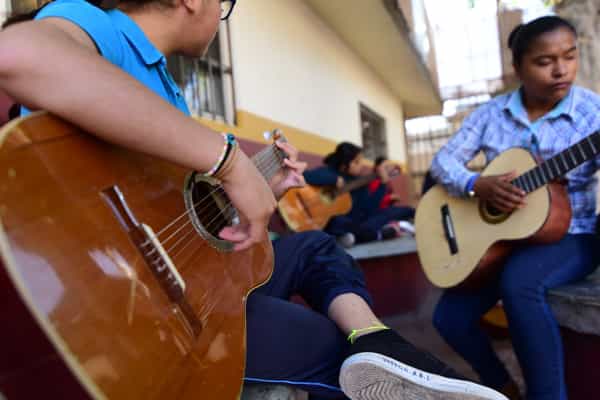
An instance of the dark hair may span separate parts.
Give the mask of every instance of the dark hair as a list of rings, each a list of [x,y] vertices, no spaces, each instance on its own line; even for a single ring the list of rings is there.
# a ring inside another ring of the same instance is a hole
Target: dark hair
[[[377,167],[384,162],[387,161],[387,157],[383,156],[379,156],[375,159],[374,164],[374,166]]]
[[[348,142],[343,142],[338,144],[334,152],[326,156],[323,162],[328,166],[338,171],[341,171],[347,168],[351,162],[353,160],[362,152],[362,148]]]
[[[2,24],[1,28],[3,29],[11,25],[22,22],[33,20],[38,13],[47,5],[51,3],[49,2],[40,7],[31,11],[25,13],[21,13],[15,14],[7,18]]]
[[[531,21],[526,24],[521,24],[514,28],[510,34],[508,40],[508,47],[512,50],[513,62],[516,65],[520,65],[524,54],[528,51],[532,42],[540,36],[546,33],[555,31],[561,28],[565,28],[569,30],[577,37],[577,32],[573,25],[563,18],[556,16],[544,16]]]
[[[8,119],[11,120],[20,116],[20,110],[21,108],[20,104],[16,103],[15,103],[9,108],[8,113]]]

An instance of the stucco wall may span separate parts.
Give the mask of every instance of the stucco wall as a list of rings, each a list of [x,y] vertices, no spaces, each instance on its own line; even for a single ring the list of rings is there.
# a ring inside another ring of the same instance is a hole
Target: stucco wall
[[[232,59],[233,65],[237,108],[276,121],[337,141],[347,140],[360,144],[361,138],[359,103],[363,103],[385,119],[390,158],[403,161],[405,156],[402,106],[382,80],[313,11],[303,0],[272,1],[267,0],[238,1],[231,26]]]

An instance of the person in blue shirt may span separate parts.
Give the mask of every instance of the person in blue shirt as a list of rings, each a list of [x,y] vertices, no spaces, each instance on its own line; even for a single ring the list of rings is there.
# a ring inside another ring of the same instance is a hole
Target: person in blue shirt
[[[512,252],[497,279],[481,289],[468,292],[455,289],[446,290],[438,303],[434,316],[434,324],[448,343],[468,361],[486,385],[512,394],[512,398],[520,398],[514,382],[494,351],[479,324],[481,317],[501,299],[507,316],[512,342],[525,379],[528,400],[563,400],[567,398],[564,375],[563,351],[559,328],[545,297],[549,289],[581,279],[593,270],[600,260],[598,239],[595,233],[596,173],[599,159],[591,159],[567,174],[567,188],[573,214],[568,233],[561,240],[554,243],[522,246]],[[538,159],[547,159],[600,129],[600,96],[574,85],[578,63],[577,34],[570,22],[555,16],[545,16],[516,28],[510,36],[509,46],[512,51],[514,68],[521,82],[520,89],[497,97],[481,106],[466,118],[461,128],[433,159],[431,172],[434,178],[456,196],[476,196],[505,212],[527,206],[525,193],[509,182],[516,176],[511,172],[495,176],[481,176],[469,170],[464,165],[481,150],[489,161],[511,147],[525,147]]]
[[[351,191],[352,207],[348,214],[331,218],[324,230],[337,237],[339,242],[345,247],[349,247],[355,244],[396,237],[399,233],[398,221],[406,221],[414,218],[414,209],[410,207],[401,207],[393,205],[382,208],[381,204],[387,193],[387,187],[389,163],[382,160],[374,169],[378,176],[378,180],[381,184],[376,186],[366,185]],[[349,142],[342,142],[337,145],[335,151],[324,158],[324,166],[303,172],[307,184],[318,186],[329,186],[339,188],[359,177],[365,175],[365,167],[361,148]]]
[[[221,135],[193,121],[177,86],[166,68],[166,56],[176,53],[194,57],[204,54],[217,31],[220,19],[229,18],[236,1],[199,0],[121,0],[115,9],[103,10],[83,0],[55,0],[35,13],[35,20],[12,24],[0,34],[0,88],[29,110],[45,109],[74,123],[104,140],[157,156],[219,178],[242,219],[240,226],[225,228],[219,235],[235,244],[234,250],[242,250],[264,239],[268,218],[274,210],[276,200],[289,188],[302,185],[305,164],[297,160],[297,152],[290,144],[278,144],[289,156],[285,170],[267,183],[229,135]],[[271,281],[250,293],[247,300],[247,351],[245,381],[287,384],[309,391],[311,398],[377,398],[385,391],[395,398],[422,396],[432,399],[454,398],[500,400],[505,398],[494,391],[463,379],[438,360],[409,344],[374,315],[362,273],[351,257],[324,232],[308,232],[274,240],[275,265]],[[292,294],[300,294],[311,307],[305,307],[289,301]]]

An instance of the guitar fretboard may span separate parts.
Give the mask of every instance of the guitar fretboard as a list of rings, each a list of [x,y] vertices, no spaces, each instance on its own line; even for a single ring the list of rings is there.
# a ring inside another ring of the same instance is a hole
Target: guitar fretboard
[[[336,191],[337,195],[341,194],[346,193],[359,188],[369,183],[376,178],[377,178],[377,174],[373,173],[368,175],[357,178],[346,184]]]
[[[529,170],[513,180],[511,183],[527,193],[531,193],[542,186],[554,180],[563,176],[568,172],[587,161],[597,156],[600,152],[600,131],[597,131],[533,168]]]
[[[287,157],[287,154],[274,144],[266,147],[252,157],[253,162],[268,183],[274,175],[282,168],[283,159]],[[284,142],[287,140],[282,135],[278,140]]]
[[[335,192],[336,195],[338,195],[352,191],[368,184],[379,176],[377,175],[379,174],[373,173],[368,175],[362,176],[353,180],[346,184]],[[388,173],[390,178],[394,177],[401,172],[399,169],[394,169]]]

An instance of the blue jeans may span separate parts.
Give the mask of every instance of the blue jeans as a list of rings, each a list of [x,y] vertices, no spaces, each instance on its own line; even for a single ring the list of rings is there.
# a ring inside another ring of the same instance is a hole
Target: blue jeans
[[[269,282],[249,295],[247,306],[247,356],[245,382],[278,383],[295,386],[310,393],[311,399],[322,398],[345,398],[338,384],[339,371],[349,345],[348,341],[333,321],[327,317],[328,307],[337,296],[346,293],[354,293],[371,303],[362,272],[352,258],[338,245],[333,237],[320,231],[310,231],[283,237],[273,242],[275,257],[274,272]],[[288,301],[293,294],[298,294],[310,305],[312,309]]]
[[[480,318],[501,299],[508,319],[511,339],[525,379],[529,400],[567,400],[564,376],[563,349],[559,328],[546,299],[546,294],[549,289],[581,279],[594,270],[600,260],[599,241],[595,235],[590,234],[567,235],[559,242],[543,245],[533,245],[516,249],[509,258],[497,282],[473,292],[460,291],[452,289],[445,291],[436,308],[434,315],[434,325],[448,344],[464,358],[478,374],[483,384],[498,389],[509,382],[509,374],[493,350],[489,339],[480,327]]]
[[[416,213],[413,207],[405,207],[391,206],[384,209],[380,209],[368,217],[360,218],[353,215],[346,215],[333,217],[325,227],[325,231],[335,236],[340,236],[349,232],[354,234],[358,243],[374,241],[378,239],[378,232],[386,223],[396,220],[403,220],[412,219]]]

